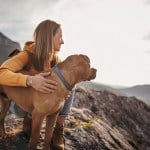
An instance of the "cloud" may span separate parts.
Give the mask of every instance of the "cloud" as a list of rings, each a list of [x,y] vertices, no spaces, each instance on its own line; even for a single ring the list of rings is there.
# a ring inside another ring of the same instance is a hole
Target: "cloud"
[[[11,0],[4,0],[6,1],[0,0],[1,5],[0,6],[0,14],[1,22],[14,22],[18,23],[24,21],[24,22],[31,19],[33,15],[37,13],[38,16],[40,12],[41,13],[45,13],[46,10],[49,10],[50,14],[53,10],[53,7],[55,7],[55,3],[56,4],[60,1],[58,0],[53,0],[51,1],[47,0],[43,0],[42,2],[39,0],[24,1],[22,0],[15,0],[15,2]]]
[[[30,0],[32,1],[26,0],[28,1],[18,0],[13,1],[11,0],[4,0],[6,1],[0,0],[0,16],[1,20],[0,27],[0,31],[7,35],[12,39],[13,39],[22,43],[28,39],[28,38],[31,39],[33,31],[35,27],[41,20],[49,18],[53,15],[54,8],[56,7],[56,4],[60,3],[60,0],[42,0],[44,1],[38,0]]]
[[[0,31],[2,32],[11,38],[22,43],[19,44],[22,44],[27,40],[32,38],[32,34],[37,24],[45,19],[49,19],[60,20],[57,22],[62,22],[63,18],[62,14],[66,11],[65,10],[85,7],[87,3],[88,5],[89,3],[90,2],[86,3],[86,0],[79,0],[75,1],[65,0],[42,0],[44,1],[38,0],[26,0],[28,1],[18,0],[13,1],[11,0],[0,0],[0,16],[1,20],[0,27]]]
[[[146,40],[150,40],[150,33],[149,33],[142,39]]]
[[[145,51],[146,54],[150,54],[150,49],[148,50]]]
[[[150,5],[150,0],[146,0],[144,3],[148,5]]]

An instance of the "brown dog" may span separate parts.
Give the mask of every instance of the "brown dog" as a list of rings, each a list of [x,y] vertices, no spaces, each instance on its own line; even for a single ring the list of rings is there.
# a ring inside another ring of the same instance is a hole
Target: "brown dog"
[[[63,106],[65,101],[65,97],[68,95],[68,91],[62,81],[59,77],[54,70],[51,70],[51,75],[46,78],[48,78],[54,80],[58,82],[58,86],[57,90],[53,93],[49,94],[44,94],[37,91],[30,87],[18,87],[2,86],[4,93],[8,96],[9,100],[9,103],[8,101],[3,104],[2,108],[2,112],[3,112],[0,117],[0,120],[1,134],[4,134],[4,118],[9,107],[10,100],[12,99],[23,109],[28,112],[32,114],[32,130],[30,140],[29,149],[31,150],[35,150],[37,145],[38,140],[40,133],[40,128],[43,120],[46,116],[46,127],[44,143],[44,150],[49,150],[50,148],[50,143],[53,131],[56,121],[59,112]],[[72,55],[68,57],[63,61],[63,62],[57,65],[65,79],[72,88],[75,84],[79,82],[94,79],[96,76],[96,69],[92,68],[90,68],[90,61],[88,57],[84,55]]]

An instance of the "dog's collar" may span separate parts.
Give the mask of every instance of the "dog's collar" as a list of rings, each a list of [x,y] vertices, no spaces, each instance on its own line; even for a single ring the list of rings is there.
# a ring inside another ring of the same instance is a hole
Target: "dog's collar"
[[[67,90],[72,91],[72,87],[70,85],[63,76],[61,72],[57,66],[54,66],[53,69],[54,71],[58,76],[65,86]]]

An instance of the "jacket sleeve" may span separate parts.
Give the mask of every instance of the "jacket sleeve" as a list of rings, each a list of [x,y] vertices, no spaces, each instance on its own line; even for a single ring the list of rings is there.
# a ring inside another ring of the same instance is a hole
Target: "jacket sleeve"
[[[26,83],[27,75],[24,75],[20,73],[15,73],[23,69],[23,67],[27,64],[28,60],[28,53],[25,51],[23,51],[18,54],[19,55],[14,56],[3,63],[0,67],[0,84],[10,86],[22,86],[26,87],[27,86]]]

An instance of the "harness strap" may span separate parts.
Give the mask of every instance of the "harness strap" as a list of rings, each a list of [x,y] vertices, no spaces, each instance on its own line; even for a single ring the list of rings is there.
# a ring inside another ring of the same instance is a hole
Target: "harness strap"
[[[61,72],[57,66],[54,66],[53,69],[54,71],[58,76],[65,86],[67,90],[72,91],[72,88],[67,81],[66,81]]]

